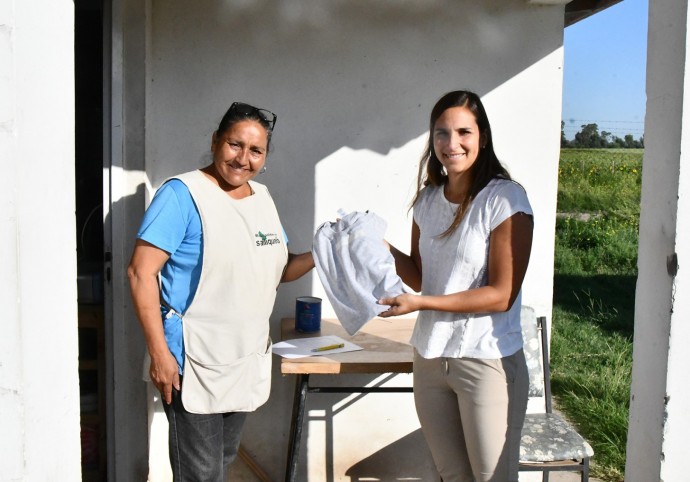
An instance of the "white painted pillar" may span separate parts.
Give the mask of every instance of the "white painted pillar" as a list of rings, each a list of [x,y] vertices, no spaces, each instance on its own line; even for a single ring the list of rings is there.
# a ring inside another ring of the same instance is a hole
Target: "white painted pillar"
[[[146,109],[146,68],[148,11],[149,0],[110,0],[111,54],[110,73],[110,136],[108,177],[105,181],[110,199],[105,202],[106,250],[111,253],[110,274],[106,284],[106,341],[108,356],[106,361],[108,381],[106,388],[108,436],[108,480],[115,482],[144,481],[148,476],[148,430],[146,386],[142,379],[142,370],[145,347],[143,336],[133,309],[126,272],[143,211],[144,201],[143,167],[145,154],[144,125]]]
[[[690,108],[687,49],[688,41],[688,0],[670,1],[650,0],[647,72],[647,102],[640,227],[639,274],[636,295],[633,375],[627,449],[626,482],[678,481],[687,479],[687,435],[690,431],[690,388],[687,383],[687,370],[690,365],[690,324],[690,292],[687,266],[690,259],[690,175],[687,171],[690,166],[687,154],[690,147]]]
[[[74,5],[72,0],[16,0],[0,2],[0,308],[0,481],[72,481],[81,480],[76,267],[74,107]]]

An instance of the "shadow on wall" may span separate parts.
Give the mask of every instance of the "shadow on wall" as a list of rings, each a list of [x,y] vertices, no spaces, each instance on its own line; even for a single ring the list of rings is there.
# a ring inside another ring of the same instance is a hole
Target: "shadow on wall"
[[[112,262],[104,263],[105,291],[113,294],[113,299],[121,298],[123,302],[122,306],[109,306],[110,299],[106,297],[106,312],[112,310],[112,322],[105,324],[107,358],[112,357],[112,364],[106,363],[106,387],[117,387],[117,396],[106,388],[108,408],[107,412],[112,415],[108,425],[108,441],[114,452],[119,452],[119,464],[127,469],[113,469],[113,458],[109,459],[110,472],[120,470],[124,473],[129,469],[134,480],[147,480],[149,471],[148,454],[148,422],[146,410],[131,407],[146,407],[146,385],[142,378],[146,347],[143,334],[137,320],[130,297],[128,280],[119,276],[118,269],[126,270],[135,242],[136,235],[143,213],[145,191],[144,184],[136,186],[136,191],[113,202],[103,224],[109,227],[115,237],[121,237],[124,241],[122,253],[113,252]],[[128,429],[124,430],[121,425],[121,420],[127,420]],[[125,282],[120,286],[112,284],[121,280]],[[112,251],[112,247],[105,245],[105,251]],[[121,224],[115,224],[119,221],[125,221]]]
[[[338,480],[413,480],[427,481],[437,479],[438,475],[414,413],[413,393],[378,393],[360,394],[311,393],[307,398],[304,422],[295,480],[315,479],[330,482]],[[312,378],[315,386],[341,387],[346,386],[405,386],[404,382],[390,374],[380,376],[360,374],[326,375]],[[287,460],[287,438],[280,448],[281,453],[274,460],[282,461],[277,471],[272,467],[264,451],[257,449],[258,445],[251,433],[247,432],[243,440],[253,451],[257,463],[264,466],[277,481],[285,471]],[[280,401],[272,395],[267,404],[249,418],[253,418],[263,413],[278,413]],[[290,425],[289,413],[274,427],[287,433]],[[294,377],[283,377],[277,382],[282,384],[284,379],[294,391]],[[313,454],[308,448],[313,445],[322,447]]]
[[[211,133],[231,101],[242,100],[277,112],[278,118],[268,172],[258,178],[270,188],[292,241],[309,241],[314,227],[314,168],[321,160],[344,147],[386,154],[424,133],[431,105],[446,91],[466,87],[484,95],[561,46],[545,43],[543,32],[534,25],[553,25],[554,32],[563,27],[553,20],[562,17],[562,7],[532,6],[521,0],[489,0],[485,2],[460,2],[437,0],[399,3],[395,2],[309,1],[271,2],[267,0],[201,1],[192,3],[179,1],[152,4],[147,117],[147,168],[154,186],[170,175],[197,167],[194,163],[209,150]],[[376,165],[371,172],[362,172],[362,176],[376,175]]]
[[[155,119],[169,112],[168,127],[173,129],[180,112],[185,112],[184,124],[195,125],[198,139],[204,138],[209,121],[218,119],[231,102],[240,98],[277,112],[276,145],[299,149],[299,156],[290,156],[291,164],[312,164],[344,146],[384,153],[407,142],[426,130],[426,120],[432,103],[446,90],[470,88],[484,95],[561,46],[545,44],[542,36],[530,32],[540,15],[553,16],[554,8],[528,6],[523,1],[452,2],[444,0],[405,3],[404,8],[395,2],[303,1],[270,2],[266,0],[224,1],[199,0],[192,7],[186,2],[166,2],[165,9],[153,6],[150,68],[152,78],[153,139],[168,140],[168,152],[174,153],[189,140],[169,138],[165,126],[155,126]],[[202,123],[193,122],[197,116],[207,119]]]

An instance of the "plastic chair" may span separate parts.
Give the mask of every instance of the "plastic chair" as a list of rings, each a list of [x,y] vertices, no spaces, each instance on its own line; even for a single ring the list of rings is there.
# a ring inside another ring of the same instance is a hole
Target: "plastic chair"
[[[548,482],[550,471],[580,472],[582,482],[589,481],[589,462],[594,453],[592,448],[567,420],[552,412],[549,359],[548,329],[546,317],[536,317],[534,310],[529,307],[522,307],[521,318],[525,355],[527,362],[530,380],[529,397],[544,397],[545,413],[527,413],[522,430],[520,453],[520,471],[543,471],[542,481]]]

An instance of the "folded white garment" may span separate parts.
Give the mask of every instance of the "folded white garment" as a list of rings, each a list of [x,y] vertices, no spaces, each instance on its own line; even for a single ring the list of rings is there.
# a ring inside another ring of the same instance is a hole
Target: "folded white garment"
[[[376,303],[379,298],[392,297],[404,293],[403,282],[396,273],[394,258],[383,242],[386,226],[386,222],[374,213],[350,212],[336,222],[326,222],[319,227],[315,235],[312,250],[317,272],[340,323],[350,335],[354,335],[367,322],[389,307]]]

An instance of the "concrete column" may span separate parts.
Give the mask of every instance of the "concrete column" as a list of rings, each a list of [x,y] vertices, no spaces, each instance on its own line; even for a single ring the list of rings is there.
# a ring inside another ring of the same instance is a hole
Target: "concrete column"
[[[685,130],[685,120],[690,125],[689,99],[685,94],[688,87],[688,60],[686,55],[688,42],[688,0],[672,2],[650,0],[647,72],[647,103],[640,226],[639,273],[636,295],[633,375],[627,448],[626,481],[637,482],[684,480],[687,476],[687,435],[690,431],[690,417],[686,408],[690,405],[690,390],[687,384],[687,368],[690,364],[690,326],[687,319],[690,314],[690,290],[683,262],[690,258],[690,179],[687,153],[690,146],[690,128]]]
[[[72,481],[81,479],[80,448],[80,417],[78,367],[75,211],[74,82],[74,6],[71,0],[40,1],[36,0],[0,1],[0,308],[0,479],[10,481]]]
[[[107,251],[111,253],[110,275],[106,285],[106,341],[108,354],[107,365],[108,382],[106,395],[108,402],[108,480],[120,482],[148,479],[148,435],[146,387],[142,379],[142,369],[145,350],[144,339],[133,311],[126,272],[143,211],[144,201],[143,169],[144,163],[144,123],[146,108],[146,68],[148,9],[149,2],[136,0],[112,0],[109,18],[111,25],[110,144],[109,157],[106,161],[109,175],[105,181],[110,198],[104,203],[106,231],[105,242]]]

